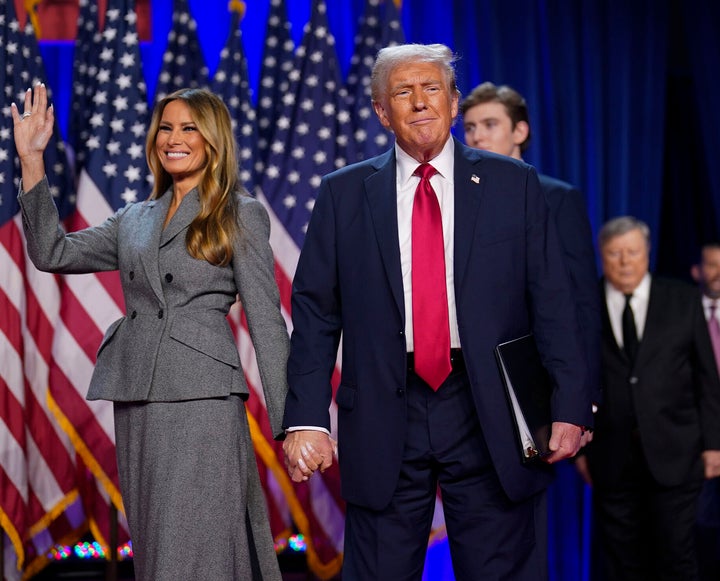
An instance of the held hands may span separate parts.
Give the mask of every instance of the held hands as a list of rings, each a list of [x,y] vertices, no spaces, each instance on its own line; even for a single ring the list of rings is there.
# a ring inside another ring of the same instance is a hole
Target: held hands
[[[29,189],[42,178],[44,174],[43,153],[53,133],[54,123],[54,110],[52,105],[48,106],[47,89],[44,84],[38,84],[32,89],[27,90],[24,97],[23,114],[19,112],[18,107],[15,103],[11,103],[11,111],[16,151],[21,163],[23,174],[23,183],[25,190]]]
[[[337,453],[337,443],[328,436],[325,432],[313,430],[296,430],[288,433],[283,444],[287,469],[291,479],[295,482],[304,482],[318,469],[322,472],[332,466],[333,458]]]

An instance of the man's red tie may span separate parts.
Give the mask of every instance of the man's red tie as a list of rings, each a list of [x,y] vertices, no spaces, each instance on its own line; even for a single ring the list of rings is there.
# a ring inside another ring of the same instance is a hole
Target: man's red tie
[[[436,391],[451,372],[448,305],[446,285],[445,260],[441,213],[436,194],[429,180],[438,171],[430,165],[425,163],[419,166],[413,174],[421,178],[415,193],[412,217],[412,299],[414,350],[414,372]]]

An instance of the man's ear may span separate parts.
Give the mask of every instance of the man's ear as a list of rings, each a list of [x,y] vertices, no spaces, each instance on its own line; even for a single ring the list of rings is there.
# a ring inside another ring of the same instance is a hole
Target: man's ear
[[[375,112],[382,126],[390,130],[390,123],[384,108],[379,101],[373,101],[372,104]]]
[[[529,124],[525,121],[518,121],[515,126],[513,130],[513,140],[515,145],[520,146],[527,140],[529,133]]]
[[[692,277],[695,282],[700,283],[701,281],[701,276],[700,269],[699,265],[692,265],[690,271]]]

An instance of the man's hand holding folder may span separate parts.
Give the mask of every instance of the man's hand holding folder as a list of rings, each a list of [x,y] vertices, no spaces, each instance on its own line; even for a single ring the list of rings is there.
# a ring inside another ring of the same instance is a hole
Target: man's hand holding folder
[[[514,419],[520,454],[523,462],[528,462],[538,459],[551,463],[575,456],[581,447],[591,439],[591,432],[574,424],[563,422],[552,422],[550,404],[553,387],[552,380],[543,365],[532,335],[528,334],[519,338],[499,344],[495,350],[496,357]]]

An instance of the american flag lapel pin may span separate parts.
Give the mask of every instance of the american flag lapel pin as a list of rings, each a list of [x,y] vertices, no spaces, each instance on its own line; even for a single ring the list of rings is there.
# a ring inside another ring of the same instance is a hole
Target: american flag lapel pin
[[[478,176],[475,174],[474,173],[471,177],[471,181],[476,184],[479,184],[480,180],[479,176]]]

